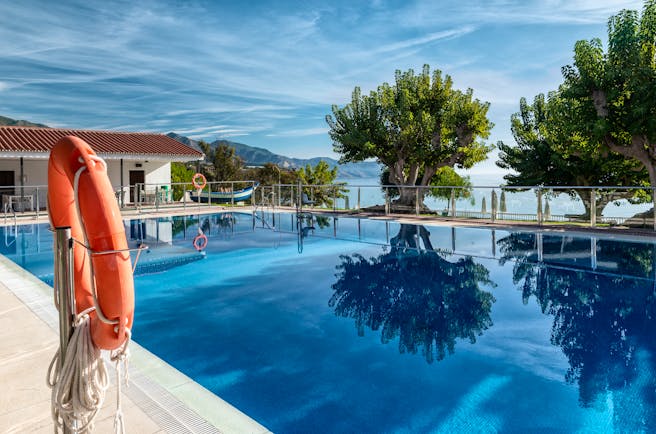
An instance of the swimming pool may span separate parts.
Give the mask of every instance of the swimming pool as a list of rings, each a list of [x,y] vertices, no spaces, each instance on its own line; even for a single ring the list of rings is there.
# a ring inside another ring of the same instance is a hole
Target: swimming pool
[[[653,432],[656,427],[656,342],[653,337],[656,294],[654,283],[656,247],[653,243],[582,235],[408,225],[395,222],[326,217],[305,219],[299,232],[295,215],[283,214],[265,223],[249,215],[235,213],[125,222],[131,244],[145,239],[150,247],[142,265],[149,264],[136,277],[136,316],[133,336],[136,341],[275,432]],[[51,263],[51,237],[45,226],[2,227],[0,252],[45,279]],[[200,225],[210,239],[204,256],[196,253],[190,244]]]

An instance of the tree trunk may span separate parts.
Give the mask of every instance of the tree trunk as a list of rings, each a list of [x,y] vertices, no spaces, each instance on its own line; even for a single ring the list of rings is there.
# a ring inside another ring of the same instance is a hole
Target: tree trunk
[[[597,190],[587,189],[579,189],[575,190],[581,199],[584,206],[585,212],[581,217],[586,219],[590,219],[591,215],[592,196],[592,192]],[[600,194],[602,195],[597,195],[595,205],[595,214],[597,218],[601,217],[603,211],[607,204],[613,200],[611,196],[604,194]]]

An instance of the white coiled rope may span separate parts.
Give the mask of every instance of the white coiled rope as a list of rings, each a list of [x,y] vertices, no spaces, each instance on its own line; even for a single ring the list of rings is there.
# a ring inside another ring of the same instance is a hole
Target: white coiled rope
[[[61,356],[59,349],[52,360],[48,369],[48,386],[52,388],[51,403],[51,412],[55,427],[55,433],[64,426],[79,433],[85,433],[93,430],[93,422],[105,399],[105,394],[109,384],[107,372],[104,362],[100,355],[100,351],[92,342],[90,331],[90,321],[88,312],[78,317],[60,369],[60,360]]]
[[[91,338],[89,313],[95,310],[100,320],[115,325],[119,321],[106,319],[98,305],[95,288],[95,278],[91,267],[94,306],[77,315],[73,327],[73,333],[69,341],[63,360],[60,364],[61,355],[59,349],[48,366],[47,385],[52,389],[51,400],[51,413],[55,426],[55,434],[65,427],[77,433],[82,434],[93,431],[93,422],[104,402],[109,383],[107,371],[101,352],[94,344]],[[121,406],[121,362],[124,366],[124,382],[128,385],[128,366],[129,354],[128,345],[131,337],[130,330],[126,328],[127,338],[123,345],[110,353],[110,359],[115,363],[117,375],[117,404],[114,421],[115,433],[124,433],[125,426]],[[78,189],[80,173],[87,168],[84,164],[76,173],[74,179],[74,190],[77,213],[80,223],[84,227],[79,208]],[[100,157],[90,156],[94,164],[99,161],[106,170],[106,163]],[[84,245],[89,247],[84,229],[85,239]]]

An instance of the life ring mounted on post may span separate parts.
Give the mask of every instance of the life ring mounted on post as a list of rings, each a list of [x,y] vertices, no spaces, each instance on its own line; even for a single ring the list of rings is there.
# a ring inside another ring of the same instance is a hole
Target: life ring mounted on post
[[[204,189],[207,183],[206,177],[201,173],[197,173],[193,175],[192,179],[192,183],[195,189],[201,190]]]
[[[128,342],[134,314],[134,286],[131,260],[120,211],[108,176],[105,162],[97,156],[88,144],[77,137],[68,136],[61,139],[52,149],[48,164],[48,209],[52,227],[71,227],[71,237],[86,248],[73,249],[75,301],[77,315],[89,310],[91,339],[99,349],[116,350]]]

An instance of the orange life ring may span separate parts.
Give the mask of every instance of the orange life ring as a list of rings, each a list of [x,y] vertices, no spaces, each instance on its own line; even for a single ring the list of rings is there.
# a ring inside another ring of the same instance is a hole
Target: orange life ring
[[[206,182],[206,177],[201,173],[196,173],[192,178],[192,183],[194,187],[195,188],[201,190],[206,186],[207,180]],[[200,177],[200,183],[196,180]]]
[[[203,233],[199,233],[193,240],[193,244],[197,251],[202,251],[207,246],[208,240],[207,236]]]
[[[106,254],[91,254],[79,245],[74,248],[74,279],[76,310],[79,313],[96,305],[96,309],[90,313],[91,335],[93,341],[98,348],[109,350],[117,349],[125,343],[133,323],[134,307],[134,287],[131,263],[125,232],[119,208],[109,179],[104,161],[99,158],[87,143],[77,137],[67,136],[58,141],[51,151],[48,166],[48,211],[52,227],[70,227],[73,239],[86,242],[91,252],[114,252]],[[97,305],[93,300],[94,281],[96,293]],[[110,322],[104,322],[97,310]],[[75,190],[77,183],[77,198]]]

